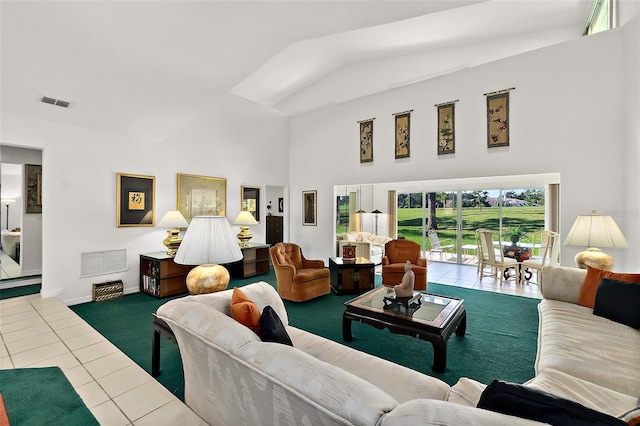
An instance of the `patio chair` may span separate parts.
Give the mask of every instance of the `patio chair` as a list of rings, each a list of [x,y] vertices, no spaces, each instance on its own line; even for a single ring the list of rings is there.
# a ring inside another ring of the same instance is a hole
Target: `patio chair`
[[[443,253],[446,251],[451,249],[455,247],[455,244],[449,242],[450,240],[446,240],[445,244],[442,244],[439,239],[437,232],[434,230],[428,230],[428,237],[431,245],[431,249],[429,251],[429,257],[431,260],[434,253],[439,253],[441,261],[443,258]]]
[[[516,268],[515,278],[517,283],[519,280],[519,275],[520,271],[518,262],[516,259],[505,257],[502,250],[495,250],[493,246],[493,231],[481,230],[479,234],[482,256],[483,267],[480,271],[480,282],[484,276],[491,276],[495,278],[496,273],[499,274],[500,286],[502,286],[504,279],[505,271],[510,268]],[[486,275],[484,269],[487,265],[491,267],[491,271],[490,275]],[[499,246],[502,247],[501,241]]]
[[[542,231],[540,252],[543,256],[537,256],[527,260],[524,260],[521,265],[522,271],[525,272],[525,279],[528,284],[532,278],[533,272],[529,274],[526,273],[527,269],[532,269],[536,271],[536,279],[535,283],[539,284],[539,272],[547,265],[555,266],[559,264],[559,253],[560,243],[559,245],[560,236],[558,233],[551,231]]]

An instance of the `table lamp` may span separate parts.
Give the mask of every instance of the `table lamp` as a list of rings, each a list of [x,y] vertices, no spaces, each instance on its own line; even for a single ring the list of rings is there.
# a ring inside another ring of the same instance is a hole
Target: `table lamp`
[[[183,239],[179,236],[180,228],[187,228],[189,224],[184,217],[179,211],[168,211],[161,219],[156,226],[162,228],[170,228],[167,232],[168,236],[163,240],[163,244],[167,247],[167,256],[175,256],[176,253]]]
[[[241,211],[233,223],[235,225],[240,225],[240,231],[237,235],[237,237],[240,241],[240,247],[249,247],[249,241],[253,236],[249,229],[250,226],[258,224],[251,212],[244,210],[246,211]]]
[[[230,275],[227,269],[220,265],[234,262],[242,259],[243,255],[234,237],[228,219],[223,216],[197,216],[192,218],[180,246],[174,259],[175,263],[186,265],[199,265],[191,270],[187,276],[186,284],[191,294],[197,294],[214,292],[226,289],[230,280]]]
[[[563,245],[574,246],[585,246],[588,250],[580,252],[576,255],[575,260],[576,266],[582,269],[586,269],[587,265],[605,270],[612,270],[614,263],[611,256],[601,251],[599,247],[614,248],[623,248],[628,246],[627,241],[614,220],[611,216],[596,215],[594,210],[591,215],[579,216],[574,223],[565,240]]]

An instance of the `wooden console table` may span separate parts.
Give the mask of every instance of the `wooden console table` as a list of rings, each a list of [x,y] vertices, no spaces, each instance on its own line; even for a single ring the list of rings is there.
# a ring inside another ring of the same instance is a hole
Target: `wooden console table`
[[[233,277],[240,278],[245,278],[268,273],[269,271],[270,258],[269,251],[269,245],[265,244],[251,244],[246,247],[241,247],[243,258],[242,260],[227,265],[228,270]]]

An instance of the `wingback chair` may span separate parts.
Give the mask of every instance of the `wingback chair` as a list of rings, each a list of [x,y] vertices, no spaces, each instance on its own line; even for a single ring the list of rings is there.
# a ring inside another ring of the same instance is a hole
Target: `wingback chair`
[[[401,283],[404,272],[404,265],[408,259],[412,264],[411,268],[415,275],[414,290],[427,290],[427,260],[421,256],[421,248],[419,244],[410,240],[398,239],[390,241],[385,244],[385,254],[382,260],[382,284],[389,285],[396,285]]]
[[[270,254],[273,266],[275,271],[277,283],[277,290],[282,299],[299,302],[309,300],[316,297],[328,294],[330,291],[330,272],[325,266],[323,260],[308,260],[303,256],[301,248],[297,245],[293,243],[287,243],[281,242],[270,248]]]

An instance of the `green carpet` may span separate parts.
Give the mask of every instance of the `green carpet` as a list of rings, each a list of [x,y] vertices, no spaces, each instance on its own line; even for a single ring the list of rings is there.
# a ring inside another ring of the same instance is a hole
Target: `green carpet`
[[[35,368],[0,370],[0,391],[2,395],[10,424],[23,426],[58,425],[100,425],[75,390],[59,367],[48,367],[46,368]]]
[[[307,302],[299,303],[285,301],[290,324],[297,327],[438,378],[452,385],[461,377],[466,376],[487,384],[494,379],[522,383],[533,377],[537,343],[538,321],[537,305],[540,300],[515,296],[429,283],[429,292],[466,299],[467,327],[465,337],[451,336],[448,345],[447,368],[443,374],[434,373],[431,369],[433,354],[431,343],[407,336],[395,335],[386,330],[379,330],[367,325],[354,322],[352,326],[354,340],[348,344],[342,341],[341,328],[344,303],[354,296],[338,296],[333,293]],[[141,292],[106,302],[80,304],[70,307],[79,315],[149,373],[151,369],[152,314],[159,306],[176,297],[159,299]],[[161,349],[161,374],[157,380],[179,398],[184,400],[184,387],[181,360],[177,346],[162,338]],[[261,280],[275,285],[275,275],[272,268],[270,273],[246,279],[232,279],[229,288],[238,287]],[[380,276],[376,276],[376,283],[380,286]]]
[[[34,284],[30,285],[16,287],[4,289],[0,289],[0,300],[5,299],[27,295],[40,293],[41,288],[41,284]]]

